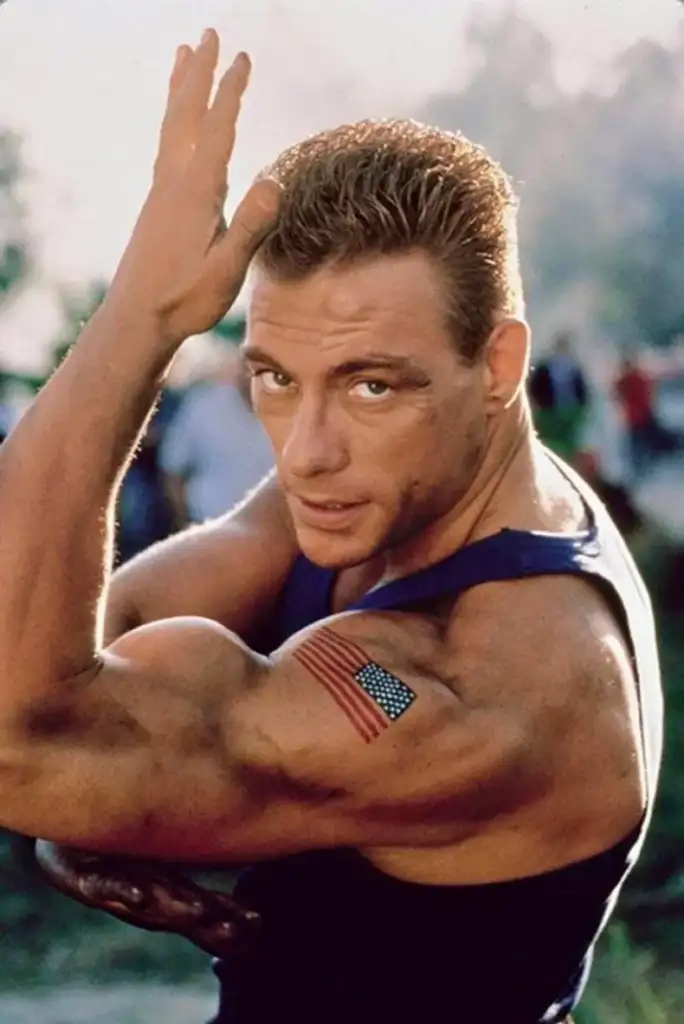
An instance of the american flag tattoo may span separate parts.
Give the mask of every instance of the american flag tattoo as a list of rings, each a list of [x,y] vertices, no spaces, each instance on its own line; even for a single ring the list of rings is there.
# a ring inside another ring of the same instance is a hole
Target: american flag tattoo
[[[415,692],[401,680],[377,663],[369,659],[359,646],[335,633],[326,627],[322,627],[296,650],[293,655],[327,690],[365,742],[370,743],[403,714],[417,698]]]

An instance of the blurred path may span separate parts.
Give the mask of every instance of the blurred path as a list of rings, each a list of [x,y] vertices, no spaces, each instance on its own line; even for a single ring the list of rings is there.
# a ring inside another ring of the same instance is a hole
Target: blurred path
[[[189,1024],[206,1024],[216,1012],[218,1001],[216,992],[152,985],[118,985],[109,987],[66,987],[62,989],[51,988],[41,995],[38,990],[24,995],[0,994],[0,1019],[3,1024],[115,1024]]]
[[[637,507],[665,533],[673,539],[679,541],[684,541],[684,455],[679,454],[664,458],[658,462],[639,486],[635,488],[635,499]]]

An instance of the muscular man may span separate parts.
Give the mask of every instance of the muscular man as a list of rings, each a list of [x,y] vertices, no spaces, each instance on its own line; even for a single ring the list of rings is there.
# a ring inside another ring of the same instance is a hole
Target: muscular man
[[[657,653],[649,601],[629,555],[601,504],[534,437],[523,387],[530,348],[518,270],[513,193],[500,167],[466,139],[407,122],[363,123],[329,131],[286,152],[272,169],[281,186],[262,179],[248,192],[226,232],[220,230],[227,166],[249,63],[239,55],[209,103],[218,45],[211,32],[197,49],[180,48],[152,188],[107,298],[0,454],[0,825],[75,848],[170,861],[247,864],[235,895],[261,926],[218,970],[222,983],[221,1019],[235,1023],[464,1021],[551,1024],[564,1020],[579,999],[595,941],[645,837],[660,764],[662,716]],[[208,328],[227,311],[253,259],[255,278],[246,349],[255,408],[273,443],[278,473],[233,520],[176,539],[119,577],[118,594],[137,593],[108,646],[102,629],[109,584],[111,513],[121,475],[173,354],[185,338]]]

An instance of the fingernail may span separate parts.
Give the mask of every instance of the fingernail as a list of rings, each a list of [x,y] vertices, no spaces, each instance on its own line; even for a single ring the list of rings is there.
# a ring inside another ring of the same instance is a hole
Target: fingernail
[[[201,40],[201,44],[206,44],[211,39],[212,33],[212,29],[205,29],[202,35]]]

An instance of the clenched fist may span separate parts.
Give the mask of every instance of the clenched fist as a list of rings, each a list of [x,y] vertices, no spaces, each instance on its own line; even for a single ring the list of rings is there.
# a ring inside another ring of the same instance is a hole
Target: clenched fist
[[[170,932],[181,935],[212,955],[224,956],[246,948],[259,926],[259,915],[242,908],[229,894],[203,888],[162,864],[67,849],[39,839],[36,845],[36,858],[52,884],[62,892],[87,906],[105,911],[123,921],[146,930]]]

